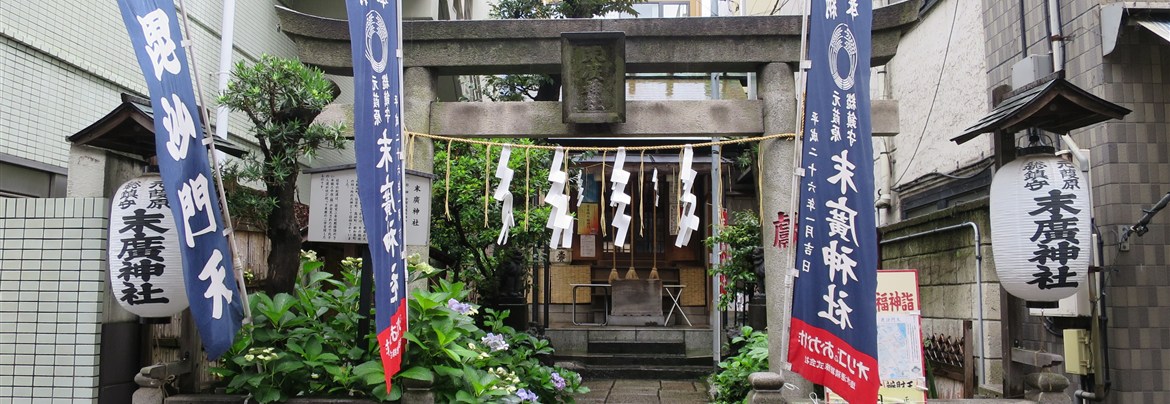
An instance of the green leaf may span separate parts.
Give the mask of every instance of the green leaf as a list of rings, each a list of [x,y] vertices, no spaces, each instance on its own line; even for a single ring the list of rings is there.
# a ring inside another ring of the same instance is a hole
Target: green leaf
[[[323,280],[331,278],[332,274],[325,272],[314,272],[310,274],[310,276],[307,285],[314,285],[318,283]],[[317,267],[320,267],[324,263],[317,262]]]
[[[430,382],[434,382],[434,374],[429,370],[420,366],[414,366],[399,373],[399,377],[415,380]]]
[[[287,373],[301,369],[305,367],[305,364],[301,362],[289,360],[290,361],[282,361],[275,367],[274,372],[279,373]]]
[[[456,399],[461,403],[478,403],[478,400],[468,392],[463,390],[459,390],[456,394]]]
[[[318,338],[313,338],[305,345],[305,349],[304,353],[307,358],[311,358],[315,359],[319,357],[323,350],[322,344]]]
[[[257,401],[261,403],[268,403],[276,401],[280,399],[280,391],[276,389],[269,388],[261,389],[254,395]]]

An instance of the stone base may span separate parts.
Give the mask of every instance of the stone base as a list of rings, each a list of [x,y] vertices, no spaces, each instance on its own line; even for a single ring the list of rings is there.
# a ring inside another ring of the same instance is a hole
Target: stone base
[[[608,318],[608,325],[631,326],[660,326],[664,325],[664,316],[659,314],[660,315],[617,315],[611,314]]]

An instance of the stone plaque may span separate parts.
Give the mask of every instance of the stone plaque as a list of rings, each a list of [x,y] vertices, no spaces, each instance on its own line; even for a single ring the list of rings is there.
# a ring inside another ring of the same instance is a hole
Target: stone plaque
[[[625,77],[624,32],[586,32],[584,33],[561,33],[562,71],[562,96],[563,122],[588,124],[625,122]]]

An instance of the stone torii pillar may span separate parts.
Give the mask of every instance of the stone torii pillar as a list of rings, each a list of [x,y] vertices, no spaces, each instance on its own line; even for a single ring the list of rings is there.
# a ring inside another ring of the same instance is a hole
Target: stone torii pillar
[[[432,102],[438,100],[437,77],[431,69],[422,67],[411,67],[404,69],[402,90],[404,106],[403,124],[405,131],[428,133],[431,125],[430,107]],[[434,161],[434,147],[433,142],[430,138],[416,137],[412,143],[403,145],[405,151],[409,156],[406,161],[410,163],[407,168],[433,175]],[[425,246],[406,246],[407,255],[418,254],[425,262],[429,261],[429,248]],[[410,150],[405,150],[409,145],[414,145]]]
[[[784,369],[787,358],[789,315],[791,308],[791,281],[790,274],[795,244],[782,249],[772,246],[770,242],[775,233],[768,218],[776,218],[778,211],[792,216],[792,202],[795,197],[793,183],[800,179],[796,175],[794,164],[796,141],[788,139],[774,139],[761,142],[758,157],[762,163],[760,191],[762,200],[761,209],[761,227],[766,275],[764,280],[767,299],[767,316],[770,372],[783,376],[784,380],[797,386],[798,390],[783,390],[794,395],[789,398],[807,397],[813,386],[795,373]],[[763,126],[765,135],[780,133],[792,133],[797,130],[794,70],[787,63],[767,63],[758,72],[759,97],[763,100]],[[795,230],[797,223],[793,222],[789,228]]]

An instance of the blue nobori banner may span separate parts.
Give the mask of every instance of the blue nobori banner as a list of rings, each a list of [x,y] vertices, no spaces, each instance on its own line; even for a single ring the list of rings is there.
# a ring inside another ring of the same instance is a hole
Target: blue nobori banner
[[[814,0],[810,18],[809,53],[812,65],[808,80],[802,160],[805,175],[801,179],[798,224],[798,246],[788,358],[795,371],[815,383],[822,384],[852,403],[875,403],[879,386],[876,341],[876,311],[875,304],[877,249],[875,222],[869,86],[871,47],[872,2],[862,0]]]
[[[215,359],[230,348],[244,315],[232,265],[231,253],[224,231],[228,224],[221,222],[220,204],[206,150],[202,123],[193,89],[188,60],[181,46],[183,39],[172,0],[118,0],[122,15],[149,89],[154,115],[156,152],[167,199],[172,210],[180,239],[179,247],[185,275],[185,287],[191,311],[209,358]],[[158,245],[152,237],[138,239],[134,247],[147,252]],[[135,292],[146,299],[152,292],[148,288]]]
[[[374,271],[376,323],[379,345],[388,392],[391,387],[391,377],[399,371],[404,350],[403,335],[407,331],[405,242],[403,233],[404,209],[403,189],[405,181],[400,115],[400,81],[401,77],[399,5],[397,1],[379,0],[346,0],[353,59],[355,96],[354,105],[355,150],[358,191]]]

